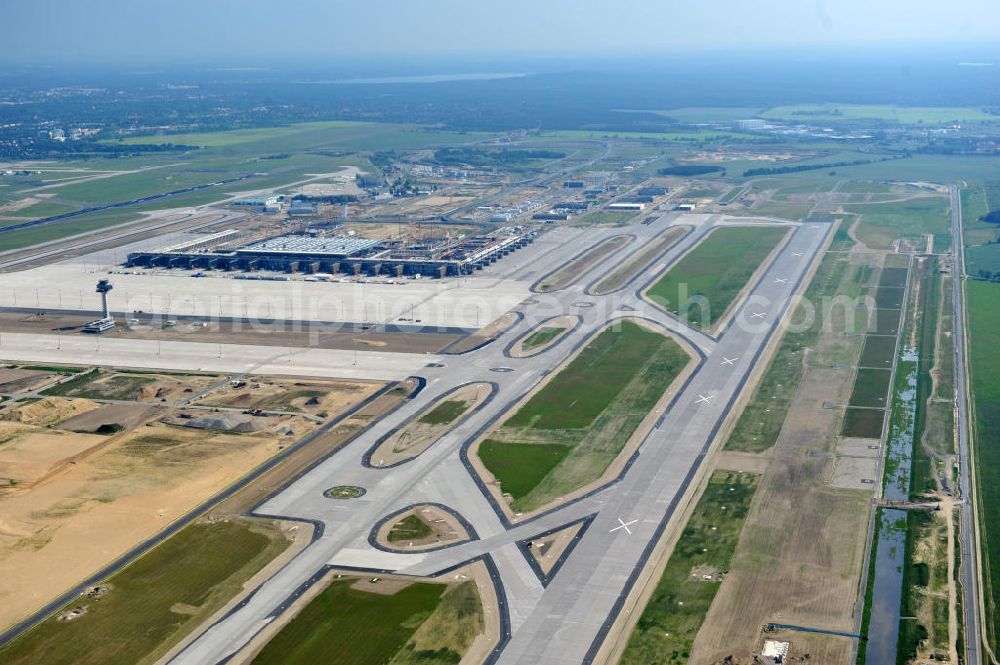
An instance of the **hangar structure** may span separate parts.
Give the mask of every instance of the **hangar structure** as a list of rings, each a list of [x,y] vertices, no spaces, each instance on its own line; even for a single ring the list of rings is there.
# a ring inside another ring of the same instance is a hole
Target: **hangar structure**
[[[373,275],[442,277],[469,274],[532,242],[535,238],[535,231],[517,227],[497,231],[487,235],[444,239],[415,244],[343,234],[326,235],[302,234],[289,234],[258,240],[239,246],[233,246],[234,231],[228,231],[172,246],[159,251],[140,251],[128,254],[126,265],[130,267],[194,269],[236,271],[273,271],[293,273],[339,273],[351,275]]]

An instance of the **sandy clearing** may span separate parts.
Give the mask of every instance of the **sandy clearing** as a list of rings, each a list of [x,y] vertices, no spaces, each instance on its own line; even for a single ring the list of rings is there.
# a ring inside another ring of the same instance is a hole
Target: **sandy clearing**
[[[20,493],[19,486],[32,483],[43,477],[53,467],[64,460],[87,450],[104,442],[106,437],[99,435],[78,434],[38,428],[28,425],[5,422],[0,422],[0,455],[0,482],[8,486],[0,488],[0,506],[5,495]],[[17,485],[10,484],[9,480],[15,480]]]
[[[22,423],[22,424],[42,426],[53,425],[66,419],[81,415],[99,408],[97,403],[84,399],[67,399],[60,397],[47,397],[37,401],[11,404],[8,408],[0,412],[0,420]]]
[[[227,435],[160,426],[142,427],[27,492],[0,497],[0,512],[4,517],[3,531],[0,535],[0,577],[6,581],[0,592],[0,625],[6,626],[35,610],[82,579],[86,578],[138,543],[157,533],[224,486],[238,479],[278,450],[275,437]],[[177,445],[141,444],[142,437],[152,435],[154,442],[167,439],[181,442]]]

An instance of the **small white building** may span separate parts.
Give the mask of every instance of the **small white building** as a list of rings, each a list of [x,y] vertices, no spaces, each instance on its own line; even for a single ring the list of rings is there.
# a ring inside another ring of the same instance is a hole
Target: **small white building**
[[[645,204],[641,203],[623,202],[615,202],[617,203],[612,203],[607,206],[610,210],[639,211],[643,210],[645,208]]]

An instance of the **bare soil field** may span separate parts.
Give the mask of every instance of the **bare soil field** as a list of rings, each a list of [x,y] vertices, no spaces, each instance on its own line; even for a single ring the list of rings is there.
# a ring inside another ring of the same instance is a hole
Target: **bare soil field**
[[[371,465],[380,467],[393,465],[416,457],[425,451],[466,415],[483,403],[493,390],[489,383],[478,383],[463,387],[428,408],[409,424],[385,440],[372,454]],[[439,407],[443,408],[453,404],[454,408],[447,419],[432,416]]]
[[[225,486],[237,480],[278,450],[278,437],[267,435],[241,435],[214,433],[153,424],[116,437],[113,443],[80,460],[29,490],[10,492],[0,498],[0,576],[5,582],[0,592],[0,625],[5,626],[30,613],[143,540],[149,538]],[[60,453],[67,444],[79,449],[106,441],[107,437],[85,434],[61,434]],[[28,452],[44,450],[36,438]],[[54,455],[47,460],[58,464]],[[55,436],[53,429],[44,435]]]
[[[49,372],[21,369],[10,367],[1,367],[0,372],[0,394],[12,394],[34,390],[53,380],[55,375]]]
[[[382,385],[374,382],[330,381],[300,380],[291,378],[261,377],[248,377],[239,384],[230,384],[217,389],[197,403],[202,405],[246,409],[259,409],[264,411],[291,412],[319,416],[335,414],[361,401],[375,392]]]
[[[68,458],[81,453],[104,442],[106,437],[95,435],[82,435],[56,430],[9,422],[0,422],[0,497],[18,492],[22,486],[29,485],[46,475],[55,466]]]
[[[112,400],[150,402],[165,402],[186,398],[207,388],[222,378],[216,375],[180,374],[159,374],[152,372],[131,372],[99,370],[90,380],[86,380],[89,375],[82,375],[45,392],[55,392],[64,396],[100,400]]]
[[[12,403],[0,412],[0,420],[14,422],[29,425],[43,426],[52,425],[73,417],[85,414],[100,407],[97,403],[84,399],[67,399],[59,397],[48,397],[35,401],[27,401]]]
[[[103,425],[116,424],[128,430],[132,429],[149,419],[155,408],[152,404],[126,404],[116,403],[114,404],[106,404],[82,414],[73,416],[58,423],[58,427],[63,430],[86,433],[92,433]],[[74,403],[85,400],[73,400]]]
[[[821,408],[824,401],[843,403],[850,393],[853,374],[851,367],[808,367],[804,374],[782,430],[771,452],[772,458],[760,482],[728,574],[719,591],[694,644],[690,663],[716,663],[730,655],[736,663],[751,662],[753,651],[758,648],[762,626],[770,621],[851,631],[867,531],[871,491],[840,489],[827,485],[836,461],[835,447],[843,411]],[[811,663],[847,663],[850,659],[852,640],[830,636],[815,636],[796,633],[789,636],[795,654],[809,653]],[[836,342],[834,334],[819,337],[818,351],[826,344]]]

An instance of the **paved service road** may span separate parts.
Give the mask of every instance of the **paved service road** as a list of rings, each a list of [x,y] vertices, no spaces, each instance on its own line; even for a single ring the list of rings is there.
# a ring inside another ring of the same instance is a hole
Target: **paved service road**
[[[716,433],[733,406],[790,303],[832,231],[829,223],[790,224],[786,242],[757,276],[745,299],[735,305],[733,318],[717,338],[698,332],[647,303],[638,293],[655,275],[647,269],[626,288],[605,296],[587,295],[584,288],[666,229],[674,217],[667,215],[650,224],[591,231],[577,241],[551,247],[543,262],[553,269],[612,234],[631,233],[637,239],[570,287],[553,293],[534,295],[514,309],[524,317],[494,343],[463,356],[439,356],[440,366],[420,370],[428,384],[416,397],[257,508],[255,513],[311,521],[321,526],[314,542],[254,591],[243,604],[195,638],[172,662],[178,664],[218,663],[233,655],[315,580],[326,565],[418,575],[434,575],[483,556],[489,563],[501,602],[502,638],[489,663],[590,663],[678,505],[705,460]],[[695,351],[697,366],[618,477],[584,496],[572,497],[545,513],[511,523],[467,463],[466,448],[534,387],[611,321],[629,317],[643,318],[650,325],[684,338]],[[378,469],[364,465],[365,453],[380,439],[460,384],[489,381],[496,384],[496,395],[413,461],[392,468]],[[408,506],[430,501],[451,507],[474,528],[478,539],[430,552],[394,554],[370,545],[369,530],[380,520]],[[516,542],[591,515],[594,519],[552,580],[543,585]],[[563,314],[579,315],[581,323],[554,346],[535,356],[517,359],[505,355],[504,348],[544,320]],[[652,265],[669,264],[727,220],[720,216],[684,216],[693,229]],[[363,485],[368,492],[359,499],[340,501],[323,498],[323,490],[339,484]],[[630,523],[628,532],[617,528],[620,519]]]
[[[965,349],[966,335],[964,287],[965,269],[961,196],[957,186],[952,186],[950,190],[954,263],[953,274],[954,298],[954,324],[956,405],[959,464],[959,487],[963,501],[961,505],[961,570],[963,591],[965,663],[969,665],[980,665],[980,639],[981,633],[978,592],[977,541],[975,535],[976,518],[975,499],[971,475],[971,452],[969,447],[967,358]]]

